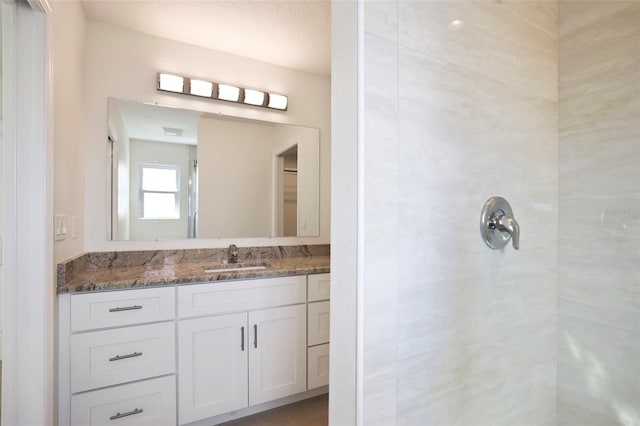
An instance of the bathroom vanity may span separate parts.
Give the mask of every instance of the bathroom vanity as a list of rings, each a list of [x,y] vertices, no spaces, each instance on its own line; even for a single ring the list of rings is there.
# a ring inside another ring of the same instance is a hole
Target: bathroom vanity
[[[220,423],[328,392],[330,284],[328,251],[326,256],[308,256],[242,260],[238,266],[191,260],[181,263],[146,265],[95,267],[91,260],[59,270],[59,425],[69,425],[133,424],[138,425],[208,425]]]

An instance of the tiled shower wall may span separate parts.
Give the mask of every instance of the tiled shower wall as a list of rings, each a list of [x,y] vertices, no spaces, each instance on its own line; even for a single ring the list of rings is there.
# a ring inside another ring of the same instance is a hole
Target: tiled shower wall
[[[560,425],[640,425],[640,2],[561,1],[559,6],[560,99],[560,219],[558,419]]]
[[[364,3],[364,183],[364,238],[363,423],[367,425],[556,425],[558,209],[558,68],[557,3],[553,2],[503,1],[373,1]],[[481,239],[478,224],[482,203],[495,194],[508,199],[522,228],[521,249],[490,250]],[[450,25],[455,20],[465,21],[463,26]]]

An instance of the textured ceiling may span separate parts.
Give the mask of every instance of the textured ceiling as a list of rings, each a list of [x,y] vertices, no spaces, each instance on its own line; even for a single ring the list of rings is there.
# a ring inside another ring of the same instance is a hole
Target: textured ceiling
[[[222,51],[316,74],[330,75],[330,0],[306,0],[300,1],[278,0],[257,1],[241,0],[236,1],[158,0],[84,0],[82,4],[87,18],[93,20],[199,46]]]
[[[110,99],[110,102],[117,102],[117,106],[129,138],[151,141],[184,144],[197,145],[197,139],[198,123],[202,113],[193,111],[159,106],[129,101],[117,100]],[[178,136],[174,136],[166,135],[163,131],[163,127],[168,127],[182,130],[182,135]]]

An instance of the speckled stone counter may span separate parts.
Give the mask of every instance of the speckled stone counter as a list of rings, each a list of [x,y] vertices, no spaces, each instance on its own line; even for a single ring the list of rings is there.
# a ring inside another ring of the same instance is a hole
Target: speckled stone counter
[[[259,278],[264,278],[330,272],[330,245],[309,245],[300,246],[238,247],[238,264],[257,264],[264,265],[266,269],[254,270],[228,271],[208,273],[204,269],[225,268],[224,262],[227,258],[227,249],[209,249],[109,252],[88,253],[57,265],[57,293],[68,293],[149,287],[190,283]]]

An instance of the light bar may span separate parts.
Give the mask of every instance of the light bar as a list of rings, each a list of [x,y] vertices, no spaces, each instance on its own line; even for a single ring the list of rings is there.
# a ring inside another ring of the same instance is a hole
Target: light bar
[[[184,78],[180,76],[169,74],[165,74],[161,73],[159,76],[159,90],[181,93],[183,93],[184,89]]]
[[[213,83],[207,81],[192,79],[190,81],[190,94],[195,96],[208,97],[208,98],[212,97],[213,91]]]
[[[268,107],[270,108],[282,110],[286,110],[287,108],[288,103],[288,99],[286,96],[270,93],[269,94],[269,100]]]
[[[239,102],[240,93],[240,89],[239,87],[223,84],[219,84],[218,99],[235,102]]]
[[[249,89],[245,89],[244,94],[244,103],[249,105],[262,106],[264,103],[265,97],[265,93],[261,91],[253,90]]]
[[[157,73],[157,90],[162,91],[182,94],[238,103],[254,106],[263,107],[283,111],[287,110],[288,104],[288,96],[276,94],[253,89],[249,89],[227,84],[223,84],[165,73]]]

